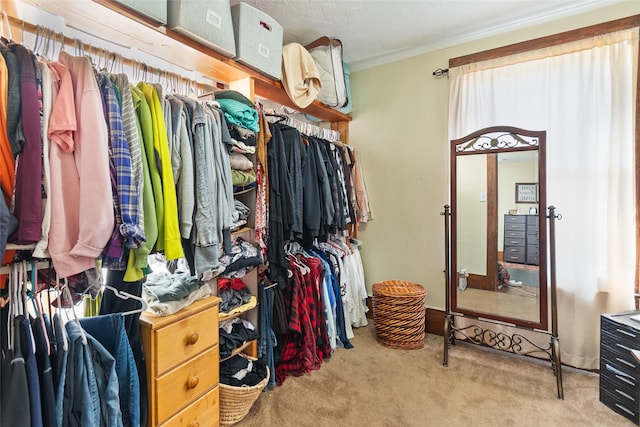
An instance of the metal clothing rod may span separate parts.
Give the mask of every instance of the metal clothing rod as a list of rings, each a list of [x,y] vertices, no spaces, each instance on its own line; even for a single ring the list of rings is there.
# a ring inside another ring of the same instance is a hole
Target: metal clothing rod
[[[37,269],[45,269],[51,267],[51,263],[47,260],[42,260],[44,261],[39,261],[36,263]],[[9,264],[4,266],[0,267],[0,275],[5,275],[10,273],[11,272],[12,264]],[[27,271],[31,271],[32,267],[32,266],[31,262],[27,263]]]
[[[63,45],[75,49],[77,54],[89,56],[99,60],[107,68],[126,65],[132,68],[134,74],[142,74],[131,76],[135,78],[147,79],[157,75],[158,82],[162,79],[171,84],[181,83],[190,90],[194,85],[205,88],[209,88],[216,83],[215,79],[202,75],[202,77],[209,79],[212,83],[199,82],[192,78],[184,76],[155,67],[150,66],[139,60],[125,57],[121,54],[110,51],[106,49],[93,46],[77,38],[72,38],[41,25],[34,24],[13,16],[8,16],[8,21],[15,27],[20,28],[22,33],[27,32],[36,36],[36,40],[34,50],[43,48],[49,50],[49,44],[54,43],[51,47],[55,54],[57,44],[61,45],[57,48],[61,50]],[[104,40],[117,46],[127,47],[102,38],[98,35],[92,34],[83,29],[79,29],[68,23],[69,27],[99,39]],[[145,51],[138,51],[164,62],[180,68],[180,64],[174,64],[167,60]],[[26,41],[20,40],[21,44]]]
[[[290,117],[289,115],[277,112],[272,109],[265,109],[265,114],[271,115],[277,119],[285,119],[279,122],[295,128],[302,133],[309,136],[318,137],[329,141],[330,142],[340,144],[341,136],[339,131],[324,128]]]

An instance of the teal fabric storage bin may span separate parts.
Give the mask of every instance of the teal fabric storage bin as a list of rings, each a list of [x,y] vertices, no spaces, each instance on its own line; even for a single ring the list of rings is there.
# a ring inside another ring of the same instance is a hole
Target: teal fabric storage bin
[[[230,0],[167,0],[167,27],[228,57],[233,57],[236,53],[233,27],[231,17]]]
[[[283,27],[265,13],[246,3],[240,3],[231,7],[231,11],[234,29],[236,46],[236,60],[257,70],[277,80],[281,79],[282,73],[281,68],[283,36]]]

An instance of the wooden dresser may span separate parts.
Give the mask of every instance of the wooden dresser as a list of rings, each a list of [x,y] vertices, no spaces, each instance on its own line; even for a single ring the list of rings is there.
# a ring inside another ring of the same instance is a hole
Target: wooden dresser
[[[522,264],[539,265],[539,244],[538,215],[515,215],[505,214],[504,219],[504,235],[503,256],[504,261]]]
[[[640,322],[631,319],[632,316],[640,315],[638,311],[617,314],[605,314],[601,316],[600,374],[600,385],[599,398],[602,403],[636,423],[640,424],[640,364],[631,351],[640,349]]]
[[[140,319],[146,366],[148,394],[148,426],[177,427],[206,427],[219,425],[219,393],[218,386],[219,378],[218,317],[219,297],[211,297],[196,302],[171,316],[159,317],[143,314]]]

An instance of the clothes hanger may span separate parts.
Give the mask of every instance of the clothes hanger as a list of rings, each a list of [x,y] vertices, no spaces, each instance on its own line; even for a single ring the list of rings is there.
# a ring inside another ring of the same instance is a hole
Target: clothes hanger
[[[123,317],[131,314],[142,313],[147,309],[148,305],[144,299],[142,298],[117,289],[107,284],[102,284],[103,288],[110,290],[119,298],[126,300],[131,299],[138,301],[142,304],[141,308],[120,313]]]
[[[36,304],[34,294],[32,290],[35,289],[35,281],[34,270],[36,267],[36,263],[32,260],[30,261],[31,267],[31,276],[30,280],[27,280],[29,270],[27,260],[22,260],[23,277],[22,288],[23,300],[26,302],[27,297],[31,302],[34,309],[34,316],[37,317],[41,314],[40,313]],[[32,283],[32,289],[29,289],[28,283]],[[26,311],[26,303],[25,305],[25,313]]]
[[[311,272],[311,269],[307,266],[303,264],[297,256],[301,247],[298,242],[290,242],[285,245],[285,252],[288,256],[292,264],[293,264],[301,271],[303,275],[305,275]]]
[[[9,22],[7,13],[4,10],[0,12],[2,16],[2,20],[1,24],[2,28],[1,33],[2,38],[3,38],[8,41],[13,41],[12,31]]]
[[[44,312],[41,300],[35,297],[37,286],[37,279],[38,265],[36,261],[32,259],[31,261],[31,290],[29,291],[34,307],[36,314],[36,319],[40,324],[43,334],[46,345],[47,353],[49,356],[51,347],[50,343],[50,339],[45,323],[43,314]]]
[[[69,309],[64,309],[63,311],[67,317],[68,321],[74,321],[78,327],[80,332],[82,343],[83,345],[87,345],[88,341],[85,333],[79,321],[79,319],[75,310],[75,306],[71,305],[73,306]],[[65,277],[63,280],[62,291],[69,300],[69,301],[73,301],[73,298],[69,289],[68,281]],[[73,318],[70,318],[68,312],[70,309],[73,315]],[[59,279],[56,272],[56,283],[60,284],[59,283]]]
[[[105,283],[102,278],[102,269],[99,261],[96,261],[97,280],[103,289],[107,289],[111,291],[119,298],[125,300],[132,299],[141,302],[141,308],[119,313],[124,316],[137,313],[141,313],[147,309],[148,305],[144,299],[142,298],[118,289],[112,286]]]
[[[290,118],[285,114],[279,113],[272,109],[265,109],[264,111],[264,115],[268,117],[274,117],[279,119],[275,120],[274,123],[278,123],[285,122]]]

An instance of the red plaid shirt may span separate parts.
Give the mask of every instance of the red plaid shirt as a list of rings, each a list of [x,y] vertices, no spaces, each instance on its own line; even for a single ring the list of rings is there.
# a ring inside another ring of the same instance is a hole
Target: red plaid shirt
[[[278,386],[283,383],[287,375],[298,376],[320,368],[323,358],[330,357],[331,348],[329,342],[323,304],[320,292],[320,285],[324,277],[324,270],[319,260],[315,258],[298,258],[297,263],[304,262],[312,271],[303,275],[302,271],[289,259],[289,269],[292,273],[288,286],[284,292],[285,301],[289,323],[289,329],[286,334],[282,352],[282,359],[276,367],[276,379]]]

